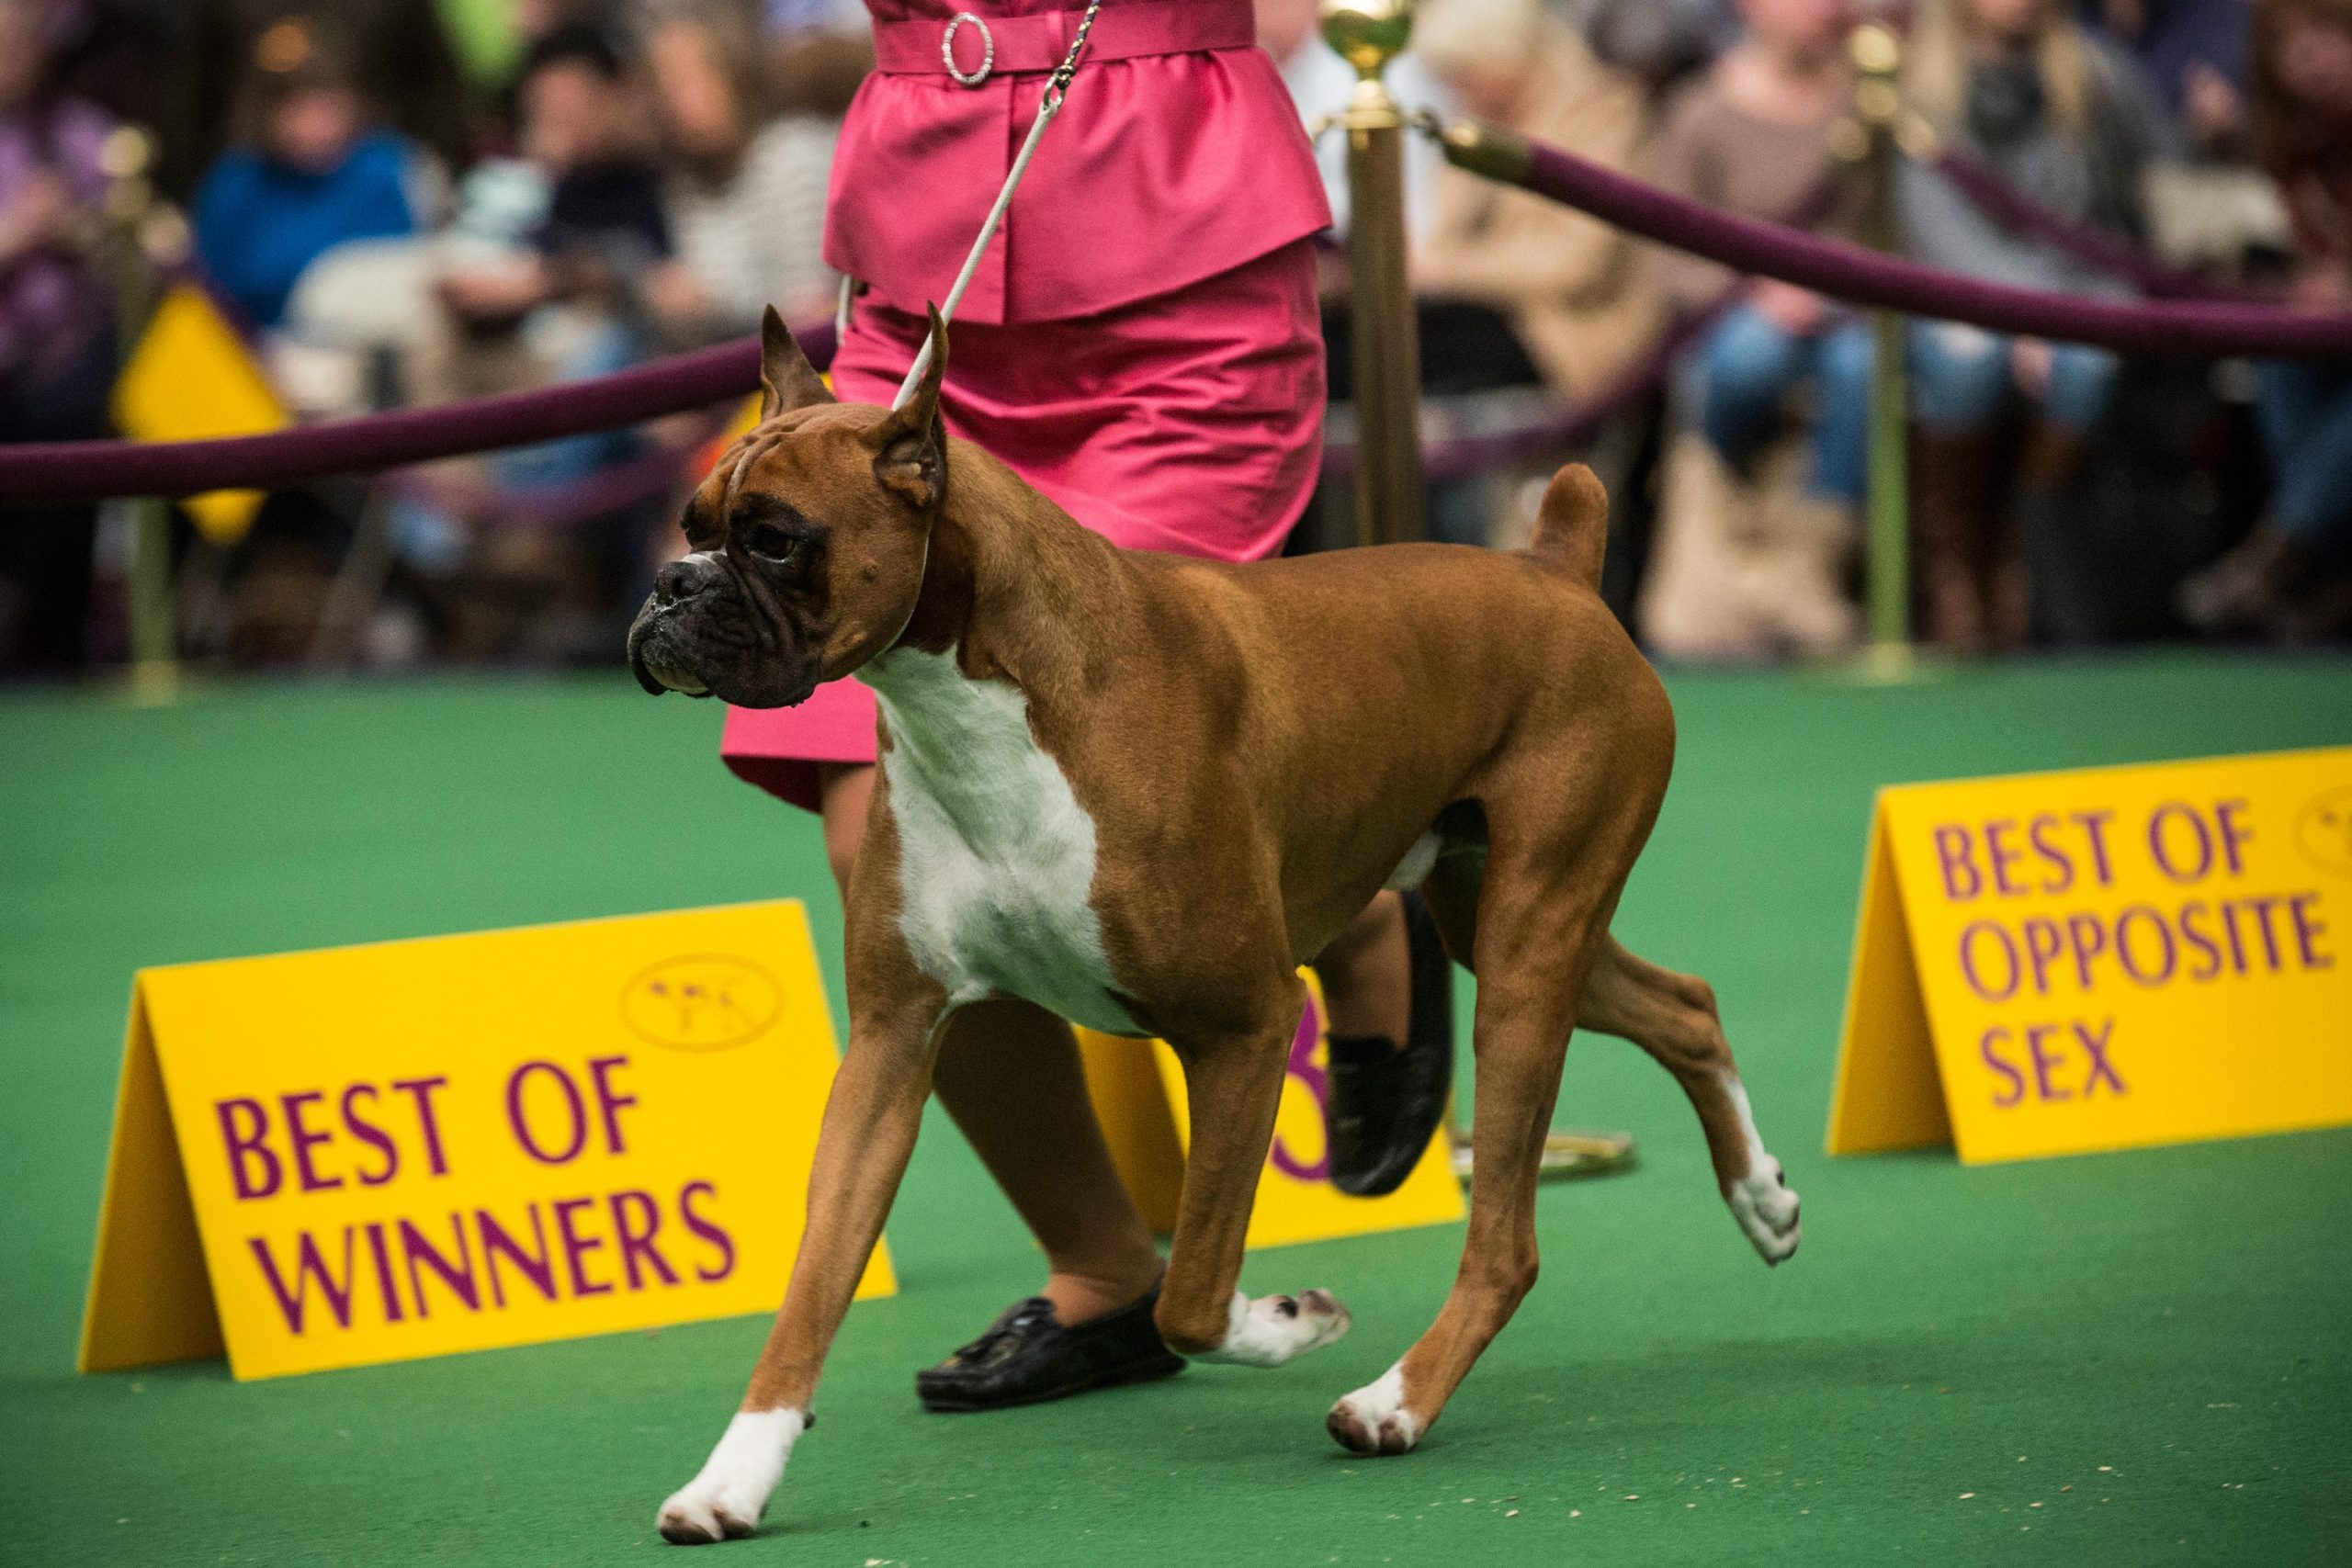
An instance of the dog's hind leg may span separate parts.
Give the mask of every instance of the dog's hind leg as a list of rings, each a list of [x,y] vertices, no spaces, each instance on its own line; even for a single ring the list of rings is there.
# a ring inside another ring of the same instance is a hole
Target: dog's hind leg
[[[1668,1070],[1685,1090],[1703,1128],[1720,1191],[1741,1229],[1768,1264],[1777,1264],[1793,1254],[1799,1243],[1799,1201],[1778,1162],[1764,1146],[1720,1022],[1714,995],[1705,981],[1649,964],[1610,937],[1604,940],[1583,996],[1577,1021],[1581,1027],[1631,1040]]]
[[[1488,858],[1477,911],[1474,1168],[1469,1224],[1457,1279],[1436,1320],[1403,1358],[1377,1381],[1340,1399],[1329,1413],[1327,1427],[1340,1444],[1361,1453],[1399,1453],[1415,1447],[1470,1369],[1534,1283],[1538,1267],[1534,1216],[1537,1176],[1579,993],[1632,858],[1632,852],[1565,857],[1553,851],[1510,852],[1499,841]]]
[[[1286,976],[1260,1028],[1217,1039],[1171,1038],[1185,1068],[1191,1134],[1170,1262],[1154,1317],[1169,1347],[1193,1359],[1266,1367],[1280,1365],[1340,1338],[1351,1325],[1348,1312],[1326,1290],[1249,1299],[1238,1288],[1253,1199],[1272,1133],[1289,1048],[1306,1003],[1305,989],[1294,976]]]

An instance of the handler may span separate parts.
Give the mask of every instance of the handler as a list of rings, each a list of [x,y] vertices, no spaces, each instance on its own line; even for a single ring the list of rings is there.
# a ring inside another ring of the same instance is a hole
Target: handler
[[[1242,561],[1275,553],[1309,498],[1318,469],[1325,382],[1311,237],[1332,221],[1309,144],[1272,60],[1255,45],[1251,0],[1104,0],[1069,92],[956,313],[942,404],[950,433],[983,446],[1086,525],[1123,547]],[[856,282],[856,299],[831,369],[838,396],[888,405],[922,343],[926,302],[944,299],[1084,13],[1079,0],[871,0],[877,65],[849,108],[831,173],[824,259]],[[1069,1025],[1031,1004],[1003,999],[958,1009],[938,1055],[934,1089],[1046,1251],[1050,1273],[1041,1295],[1013,1305],[983,1336],[916,1380],[929,1408],[968,1410],[1034,1402],[1180,1371],[1151,1322],[1162,1264],[1107,1155]],[[1366,1195],[1394,1189],[1427,1144],[1450,1089],[1453,1026],[1446,958],[1419,902],[1384,893],[1318,962],[1331,1028],[1330,1156],[1335,1185]],[[845,897],[874,784],[877,716],[870,691],[843,679],[791,710],[729,710],[721,755],[741,777],[822,817],[830,861]]]

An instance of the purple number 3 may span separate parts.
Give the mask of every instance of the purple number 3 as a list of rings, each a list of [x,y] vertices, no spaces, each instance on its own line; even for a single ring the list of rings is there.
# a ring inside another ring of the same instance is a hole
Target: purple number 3
[[[1297,1079],[1310,1094],[1324,1126],[1324,1151],[1311,1166],[1299,1160],[1287,1149],[1278,1130],[1270,1149],[1270,1161],[1283,1175],[1298,1181],[1322,1181],[1329,1176],[1328,1111],[1329,1103],[1328,1073],[1314,1061],[1315,1047],[1321,1031],[1317,1001],[1310,996],[1295,1033],[1286,1065],[1286,1076]]]

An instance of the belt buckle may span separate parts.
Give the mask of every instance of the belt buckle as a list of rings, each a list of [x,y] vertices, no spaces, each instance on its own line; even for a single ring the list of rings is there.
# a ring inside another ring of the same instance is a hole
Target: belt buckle
[[[991,73],[994,61],[994,45],[992,34],[982,17],[969,11],[957,11],[947,22],[942,38],[941,51],[944,64],[948,74],[960,85],[967,88],[978,88]],[[955,41],[958,29],[967,23],[978,28],[984,47],[983,59],[977,72],[967,73],[958,67],[954,53]]]

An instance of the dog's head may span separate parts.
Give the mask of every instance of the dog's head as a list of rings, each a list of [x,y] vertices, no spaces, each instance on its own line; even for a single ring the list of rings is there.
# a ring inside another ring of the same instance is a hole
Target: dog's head
[[[748,708],[795,705],[823,682],[843,677],[888,647],[907,626],[921,593],[933,528],[945,495],[946,447],[937,403],[947,350],[944,325],[932,311],[930,365],[913,397],[899,411],[836,401],[771,307],[763,324],[762,404],[759,425],[729,449],[687,503],[682,525],[693,553],[662,568],[627,638],[630,666],[647,691],[718,696]]]

